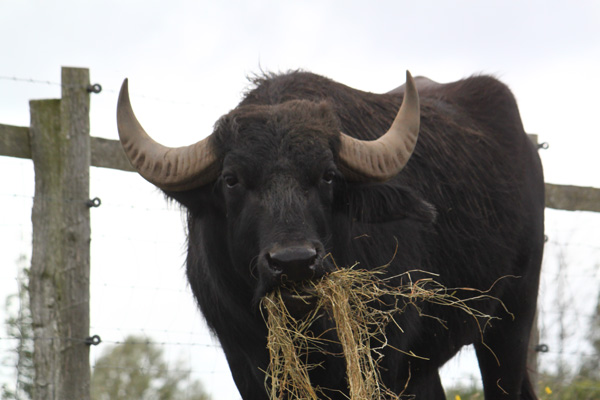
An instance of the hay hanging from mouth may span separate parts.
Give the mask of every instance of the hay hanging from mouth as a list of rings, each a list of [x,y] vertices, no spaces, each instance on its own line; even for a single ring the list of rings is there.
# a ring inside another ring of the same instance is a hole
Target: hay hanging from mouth
[[[327,398],[327,388],[313,387],[308,372],[321,366],[307,363],[307,356],[314,352],[332,354],[327,349],[332,340],[321,333],[317,337],[311,329],[316,319],[330,317],[335,321],[337,341],[341,345],[346,363],[346,376],[350,400],[401,399],[402,393],[393,393],[383,384],[379,370],[379,363],[382,357],[381,350],[388,345],[385,333],[386,328],[391,321],[401,331],[393,316],[403,312],[411,305],[422,315],[418,302],[424,302],[455,307],[474,318],[477,323],[482,319],[487,323],[492,318],[468,306],[467,302],[484,298],[493,299],[487,292],[470,289],[459,289],[463,291],[474,291],[476,295],[467,299],[461,299],[456,296],[457,289],[448,289],[431,278],[421,279],[413,282],[410,271],[396,277],[401,279],[401,285],[392,285],[388,282],[393,278],[383,278],[384,269],[360,270],[355,268],[339,269],[314,282],[310,282],[299,294],[312,293],[316,298],[316,306],[306,316],[297,319],[287,310],[280,291],[276,290],[262,299],[262,309],[266,311],[265,319],[268,329],[268,346],[270,361],[266,376],[265,384],[271,400],[290,399],[310,399]],[[410,351],[405,353],[413,357],[422,358]],[[393,299],[393,304],[383,303],[384,299]],[[434,275],[421,271],[411,271],[430,275]]]

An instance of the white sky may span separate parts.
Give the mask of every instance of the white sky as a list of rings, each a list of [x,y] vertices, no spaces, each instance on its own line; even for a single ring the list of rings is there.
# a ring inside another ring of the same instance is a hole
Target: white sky
[[[547,181],[600,186],[595,153],[600,140],[595,116],[600,85],[600,3],[593,1],[564,2],[548,1],[507,2],[503,1],[375,1],[367,6],[358,1],[248,2],[170,1],[168,6],[156,1],[53,1],[1,0],[0,5],[0,47],[3,52],[0,76],[58,82],[61,66],[89,67],[93,81],[102,84],[105,91],[92,99],[92,135],[116,138],[114,107],[116,92],[125,76],[130,78],[133,105],[149,132],[167,144],[185,144],[209,133],[217,117],[234,107],[247,83],[245,76],[260,70],[276,71],[301,68],[317,72],[363,90],[386,91],[402,83],[405,68],[438,81],[451,81],[479,72],[496,74],[515,91],[527,131],[541,134],[541,140],[550,142],[552,150],[545,153]],[[0,122],[28,125],[28,99],[59,96],[58,87],[1,80]]]
[[[600,85],[600,2],[586,1],[388,1],[371,2],[314,0],[294,2],[262,0],[252,1],[56,1],[0,0],[0,124],[29,126],[29,99],[61,97],[59,85],[27,82],[22,80],[60,82],[60,66],[90,67],[92,83],[101,83],[104,92],[92,96],[92,135],[117,139],[115,112],[117,92],[124,77],[130,78],[130,91],[135,112],[152,136],[167,145],[186,145],[210,133],[215,119],[235,106],[247,84],[246,76],[261,71],[280,71],[301,68],[324,75],[362,90],[384,92],[402,84],[405,70],[445,83],[476,73],[493,73],[510,86],[518,100],[526,131],[540,134],[540,141],[550,142],[550,149],[542,152],[547,182],[600,187],[600,166],[597,155],[600,144],[598,117]],[[156,325],[168,327],[186,322],[195,327],[177,328],[186,333],[202,325],[189,301],[182,276],[183,238],[179,213],[164,211],[161,197],[136,175],[93,169],[92,195],[102,197],[103,207],[93,211],[93,279],[103,284],[92,288],[92,324],[106,332],[108,321],[124,335],[129,322],[142,318],[143,330]],[[13,264],[19,252],[29,253],[29,212],[33,183],[31,162],[0,158],[0,229],[11,245],[0,261]],[[151,289],[136,289],[120,300],[114,280],[136,282],[144,276],[157,280],[142,287],[162,286],[171,280],[187,311],[177,304],[164,304]],[[582,231],[587,244],[598,246],[598,216],[585,213],[571,229],[559,224],[557,236],[571,237],[570,229]],[[156,321],[152,312],[158,308],[171,310],[172,320]],[[230,386],[215,372],[208,386]],[[215,391],[217,398],[235,398],[234,390]],[[152,211],[139,216],[136,208],[126,205],[131,201]],[[112,300],[121,305],[108,312],[101,304]],[[142,256],[152,258],[145,266],[139,261]],[[135,225],[146,224],[145,229],[133,230]],[[167,249],[156,250],[157,241]],[[15,266],[4,268],[14,275]]]

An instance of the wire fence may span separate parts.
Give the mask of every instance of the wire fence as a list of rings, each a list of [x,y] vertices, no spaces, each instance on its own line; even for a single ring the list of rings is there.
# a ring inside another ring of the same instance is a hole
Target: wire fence
[[[133,98],[150,100],[154,102],[164,103],[178,105],[193,105],[197,107],[208,108],[213,108],[215,105],[204,102],[195,100],[196,101],[185,100],[187,101],[179,101],[142,93],[138,93],[133,96]],[[21,83],[26,83],[34,85],[43,85],[58,88],[66,87],[67,86],[59,82],[48,80],[42,80],[31,78],[25,78],[14,76],[0,76],[0,80],[7,81],[11,81]],[[89,89],[98,92],[102,91],[114,94],[118,94],[120,89],[112,87],[106,88],[99,84],[95,84]]]
[[[169,206],[157,191],[134,175],[98,169],[93,169],[91,193],[102,199],[102,206],[92,209],[91,280],[91,325],[90,334],[101,337],[101,344],[91,347],[91,366],[93,371],[99,357],[112,347],[123,344],[128,337],[133,335],[161,349],[167,362],[167,370],[174,373],[185,372],[189,382],[200,380],[213,399],[238,397],[219,344],[208,331],[196,307],[186,281],[183,267],[185,238],[182,225],[182,212],[175,206]],[[0,226],[0,237],[3,249],[1,253],[0,283],[2,299],[19,291],[17,271],[26,265],[31,252],[31,210],[34,188],[30,185],[11,185],[3,175],[0,200],[3,210]],[[3,323],[0,335],[0,384],[13,385],[16,378],[16,365],[15,348],[18,341],[6,334],[7,326]],[[34,180],[30,161],[0,158],[0,168],[16,172],[21,182]],[[3,306],[0,315],[4,322],[9,314],[18,314],[18,305],[13,301],[9,311]],[[36,338],[36,340],[51,340],[54,338]]]
[[[185,238],[183,226],[184,216],[177,206],[168,204],[160,193],[135,175],[95,169],[92,175],[92,195],[102,198],[102,205],[92,212],[91,334],[100,336],[102,343],[91,347],[91,366],[93,371],[98,358],[112,347],[124,343],[129,335],[145,338],[141,343],[149,343],[163,350],[170,372],[185,373],[188,381],[200,380],[213,399],[234,399],[238,397],[220,346],[208,331],[195,305],[184,275]],[[600,250],[595,237],[600,230],[600,216],[592,213],[578,213],[549,210],[547,214],[548,237],[540,295],[540,343],[548,344],[548,352],[539,354],[540,371],[555,374],[560,367],[566,372],[565,379],[573,377],[582,361],[598,357],[587,340],[600,286]],[[3,244],[0,278],[4,297],[18,292],[17,273],[31,252],[31,235],[30,216],[33,193],[31,185],[17,185],[17,190],[3,181],[0,193],[3,215],[0,225],[0,238]],[[479,381],[475,357],[471,350],[467,350],[445,367],[442,374],[446,386],[477,386]],[[9,385],[16,376],[15,339],[6,335],[5,330],[0,335],[0,374]],[[18,180],[33,181],[30,161],[2,159],[0,163],[6,169],[17,172]],[[8,311],[15,312],[14,303],[12,310],[3,309],[2,320],[6,319]]]
[[[98,359],[112,347],[123,344],[131,334],[143,339],[138,344],[151,344],[161,349],[167,363],[156,372],[184,373],[188,382],[201,381],[206,392],[215,400],[239,398],[220,345],[208,330],[195,304],[185,278],[184,265],[185,252],[184,215],[176,205],[169,204],[157,190],[136,175],[101,169],[92,169],[90,194],[103,200],[100,207],[92,209],[91,286],[91,334],[101,337],[101,343],[91,347],[91,367],[94,372]],[[540,372],[552,374],[562,373],[565,380],[572,379],[583,361],[599,357],[588,341],[600,288],[600,214],[547,210],[547,240],[539,303],[540,343],[548,345],[548,351],[538,357]],[[31,212],[34,179],[32,161],[0,158],[0,244],[0,302],[19,291],[18,271],[26,265],[31,253]],[[14,385],[19,373],[15,351],[18,340],[8,334],[7,317],[22,312],[14,301],[0,309],[0,384]],[[480,384],[473,350],[466,350],[444,367],[442,375],[445,386],[476,386]],[[56,82],[0,76],[0,79],[55,86],[60,84]],[[103,365],[99,368],[124,369],[118,365]]]

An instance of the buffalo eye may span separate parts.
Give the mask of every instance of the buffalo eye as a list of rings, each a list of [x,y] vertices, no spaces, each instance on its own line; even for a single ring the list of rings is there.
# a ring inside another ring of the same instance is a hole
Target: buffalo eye
[[[236,186],[239,182],[239,181],[236,175],[234,174],[228,174],[223,176],[223,179],[228,188],[232,188]]]
[[[331,170],[327,170],[323,175],[322,179],[324,183],[329,184],[331,184],[336,176],[335,171]]]

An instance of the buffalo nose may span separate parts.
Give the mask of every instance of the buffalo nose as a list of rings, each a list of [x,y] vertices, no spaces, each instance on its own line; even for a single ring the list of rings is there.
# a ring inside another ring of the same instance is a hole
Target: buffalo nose
[[[268,264],[273,271],[281,275],[282,279],[286,279],[289,281],[300,281],[313,278],[316,271],[318,254],[316,249],[311,246],[293,246],[274,249],[267,253]]]

